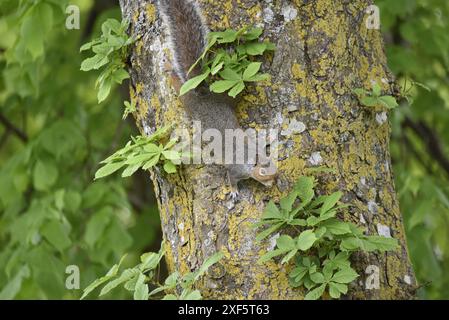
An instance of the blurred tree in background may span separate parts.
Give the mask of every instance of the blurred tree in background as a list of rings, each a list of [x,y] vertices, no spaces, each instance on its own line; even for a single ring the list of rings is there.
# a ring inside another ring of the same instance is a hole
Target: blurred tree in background
[[[110,17],[121,18],[119,9],[115,1],[71,1],[81,8],[81,30],[67,30],[65,26],[67,1],[24,1],[10,0],[1,2],[0,39],[0,151],[0,298],[80,298],[81,290],[70,291],[65,288],[66,269],[67,265],[78,265],[81,273],[81,289],[104,273],[127,251],[129,264],[138,259],[141,252],[159,248],[159,226],[157,210],[152,199],[152,187],[141,174],[129,181],[118,178],[93,183],[93,176],[98,167],[98,163],[137,132],[135,128],[122,120],[123,105],[128,89],[116,90],[107,102],[98,106],[95,86],[96,74],[79,71],[82,57],[79,51],[81,44],[98,34],[101,22]],[[129,296],[117,294],[111,298],[124,298]]]
[[[66,0],[1,0],[0,5],[0,299],[30,298],[77,299],[82,290],[66,290],[66,266],[77,265],[81,272],[81,289],[107,271],[125,253],[129,253],[125,263],[133,264],[142,252],[159,249],[160,237],[158,214],[149,180],[142,172],[131,179],[109,178],[103,181],[92,182],[99,163],[137,132],[134,123],[122,121],[123,101],[128,99],[127,85],[114,91],[107,101],[98,106],[95,87],[96,74],[82,72],[78,69],[84,56],[78,52],[81,45],[99,34],[99,26],[108,17],[121,18],[117,1]],[[397,77],[398,85],[408,98],[403,100],[400,108],[393,113],[393,129],[392,152],[399,195],[407,233],[410,252],[418,279],[423,286],[418,292],[422,298],[449,298],[449,237],[449,134],[445,130],[449,125],[449,21],[449,3],[445,0],[378,0],[390,67]],[[81,30],[66,29],[66,8],[71,3],[81,8]],[[127,291],[116,291],[107,298],[129,298]]]

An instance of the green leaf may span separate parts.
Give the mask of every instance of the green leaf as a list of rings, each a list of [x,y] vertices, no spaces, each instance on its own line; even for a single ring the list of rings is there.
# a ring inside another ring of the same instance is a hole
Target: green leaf
[[[350,283],[356,279],[359,275],[351,268],[346,268],[334,274],[333,278],[332,276],[332,281],[338,283],[346,284]]]
[[[122,84],[122,82],[130,77],[129,73],[124,69],[122,68],[119,69],[113,72],[112,76],[111,76],[114,81],[118,84]]]
[[[40,191],[46,191],[56,183],[58,176],[58,170],[56,166],[50,161],[38,161],[34,167],[33,176],[34,187]]]
[[[281,264],[285,264],[289,262],[297,253],[298,250],[296,249],[294,249],[292,250],[285,255],[281,261]]]
[[[359,98],[367,95],[368,93],[365,89],[361,88],[356,88],[358,89],[354,89],[353,91]]]
[[[250,64],[249,65],[246,69],[243,74],[243,80],[246,81],[257,74],[259,71],[261,67],[262,63],[258,62],[254,62]]]
[[[122,178],[126,178],[132,176],[141,166],[140,162],[139,164],[131,165],[133,166],[128,166],[122,173]]]
[[[282,219],[283,216],[275,204],[271,199],[265,208],[265,209],[263,213],[262,219],[266,220],[271,219]]]
[[[245,32],[244,36],[245,40],[250,41],[258,39],[262,34],[263,33],[263,29],[261,28],[253,28]]]
[[[209,268],[221,260],[224,256],[225,255],[221,252],[217,252],[205,260],[203,264],[197,272],[194,278],[194,280],[196,280],[203,275],[204,275]]]
[[[210,87],[210,91],[217,93],[222,93],[230,89],[236,85],[239,81],[229,80],[221,80],[213,83]]]
[[[316,240],[318,240],[313,230],[307,230],[303,232],[296,238],[297,245],[296,246],[299,250],[304,251],[306,251],[311,248],[314,244]]]
[[[373,252],[375,250],[383,252],[388,251],[396,250],[399,246],[397,239],[380,236],[367,236],[365,240],[365,242],[370,244],[373,248]]]
[[[277,247],[281,250],[285,251],[289,251],[294,249],[296,248],[296,244],[294,239],[287,235],[281,235],[276,241]]]
[[[275,257],[285,253],[285,251],[280,249],[275,249],[277,250],[273,250],[269,251],[262,256],[258,261],[258,264],[262,264],[265,263]]]
[[[320,216],[321,216],[326,213],[330,210],[336,205],[343,195],[343,193],[341,192],[336,192],[326,197],[322,206],[320,210]]]
[[[306,220],[302,219],[294,219],[287,223],[290,225],[293,226],[307,226],[307,224]]]
[[[242,80],[242,76],[233,70],[229,68],[225,68],[224,70],[219,73],[220,77],[221,77],[225,80],[239,82]]]
[[[222,44],[235,42],[234,41],[237,39],[237,32],[233,30],[229,29],[228,29],[223,32],[218,32],[214,34],[218,35],[218,43]]]
[[[157,155],[156,156],[152,158],[152,159],[145,163],[143,167],[141,168],[144,170],[150,169],[151,168],[155,166],[159,163],[160,157],[161,156]]]
[[[99,286],[106,282],[107,282],[116,276],[120,267],[124,260],[126,256],[123,256],[120,260],[118,264],[116,264],[108,271],[106,275],[98,279],[97,279],[84,289],[83,294],[80,300],[83,300],[85,297]]]
[[[310,274],[310,278],[313,282],[317,284],[321,284],[325,282],[325,279],[323,274],[319,272],[314,272],[316,273]]]
[[[94,56],[86,59],[82,62],[81,67],[81,71],[86,71],[97,70],[105,65],[109,63],[110,59],[107,56],[99,55],[98,54]]]
[[[142,273],[140,273],[136,283],[134,294],[134,300],[148,300],[149,298],[149,291],[148,286],[145,282],[146,278],[144,274]]]
[[[97,242],[102,236],[106,228],[109,224],[113,215],[112,209],[107,207],[94,213],[87,223],[86,226],[86,230],[84,235],[84,239],[87,244],[92,249]]]
[[[324,293],[326,286],[326,284],[322,284],[322,285],[314,289],[308,293],[307,294],[304,298],[304,300],[318,300]]]
[[[307,205],[313,199],[314,195],[314,187],[315,181],[313,177],[309,177],[303,176],[298,179],[298,180],[294,187],[298,194],[298,196],[301,200],[303,206]]]
[[[252,56],[263,55],[263,54],[267,49],[267,45],[266,43],[252,42],[247,44],[246,45],[246,52],[250,55]]]
[[[281,209],[285,211],[286,212],[290,212],[297,197],[297,193],[296,191],[292,191],[287,197],[281,199],[280,202]]]
[[[375,107],[379,105],[379,103],[378,98],[371,97],[367,96],[360,98],[360,100],[361,104],[368,107]]]
[[[381,91],[382,89],[380,85],[376,82],[374,83],[373,83],[372,87],[373,97],[377,97],[376,98],[380,96],[381,95]]]
[[[210,72],[210,70],[207,70],[206,72],[187,81],[183,84],[180,90],[180,96],[182,96],[188,92],[195,89],[196,88],[209,76]]]
[[[228,95],[234,98],[245,89],[245,85],[243,81],[241,81],[235,85],[229,92]]]
[[[269,80],[272,77],[268,74],[266,73],[264,74],[256,74],[256,75],[245,80],[247,82],[256,82]]]
[[[218,64],[212,68],[211,73],[212,75],[216,75],[218,73],[223,69],[224,63],[225,62],[222,62]]]
[[[170,150],[166,150],[168,151],[163,151],[162,154],[166,159],[172,160],[176,161],[181,159],[181,155],[180,154],[178,151]]]
[[[165,172],[169,174],[173,174],[177,172],[177,169],[175,164],[174,163],[170,161],[166,161],[163,167]]]
[[[147,272],[156,268],[159,264],[165,253],[164,247],[164,243],[161,243],[161,247],[158,253],[151,253],[153,252],[143,254],[140,258],[141,262],[140,269],[143,272]]]
[[[276,231],[284,225],[284,223],[278,223],[268,228],[260,233],[256,236],[256,241],[260,241],[264,239]]]
[[[177,272],[173,272],[175,273],[170,274],[166,279],[163,286],[157,288],[150,292],[149,296],[151,296],[163,291],[170,290],[176,287],[179,277],[179,273]]]
[[[117,278],[111,281],[105,285],[102,289],[100,293],[100,297],[108,293],[112,290],[116,288],[118,286],[122,284],[139,275],[139,271],[135,269],[130,268],[123,271],[121,275]]]
[[[344,222],[340,221],[336,219],[332,219],[324,222],[319,226],[325,227],[327,231],[328,231],[334,235],[342,235],[346,234],[351,233],[351,230],[348,224]]]
[[[345,284],[343,284],[331,282],[328,284],[334,288],[334,289],[339,291],[342,294],[346,294],[348,291],[348,286]]]
[[[339,299],[341,295],[341,294],[337,287],[335,283],[331,282],[329,284],[329,294],[332,298],[337,299]]]
[[[199,290],[195,290],[184,294],[183,300],[191,300],[189,301],[196,300],[201,300],[202,298],[201,294]]]
[[[121,169],[126,164],[123,162],[118,162],[114,163],[109,163],[104,166],[97,171],[95,175],[95,180],[97,180],[105,177],[108,176]]]
[[[72,243],[68,235],[68,230],[64,228],[64,227],[59,221],[53,220],[44,225],[44,226],[41,230],[42,235],[61,253],[71,246]]]
[[[0,292],[0,300],[10,300],[14,299],[21,289],[23,281],[29,277],[30,277],[30,270],[28,266],[29,265],[23,265],[14,277],[4,286]]]
[[[379,98],[379,100],[382,106],[386,107],[388,109],[393,109],[399,106],[396,100],[393,96],[383,96]]]
[[[100,82],[99,87],[98,93],[97,95],[98,103],[102,103],[109,95],[112,87],[112,79],[110,78],[106,78],[104,81]]]
[[[291,273],[289,275],[290,278],[294,279],[295,282],[297,282],[301,281],[308,272],[308,268],[303,267],[301,266],[297,266],[297,267],[293,269]]]

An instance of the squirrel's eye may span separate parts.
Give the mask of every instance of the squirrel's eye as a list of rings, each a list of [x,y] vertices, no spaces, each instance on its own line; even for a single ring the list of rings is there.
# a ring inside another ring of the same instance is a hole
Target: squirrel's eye
[[[262,176],[266,176],[267,174],[267,172],[265,168],[260,168],[259,170],[259,174]]]

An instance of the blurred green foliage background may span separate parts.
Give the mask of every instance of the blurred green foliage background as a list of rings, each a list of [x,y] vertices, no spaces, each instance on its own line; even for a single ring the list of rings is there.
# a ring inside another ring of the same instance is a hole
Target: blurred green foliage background
[[[96,73],[82,73],[78,68],[84,56],[79,53],[79,46],[99,34],[99,25],[108,17],[121,18],[117,1],[70,0],[81,9],[81,30],[67,30],[65,26],[67,0],[1,0],[0,7],[0,299],[78,299],[82,290],[66,290],[65,283],[67,265],[77,265],[81,272],[81,289],[104,273],[127,252],[127,264],[135,264],[141,252],[158,250],[161,237],[157,208],[148,176],[142,172],[130,179],[112,178],[93,183],[93,177],[99,162],[125,143],[131,134],[137,134],[133,120],[122,121],[123,101],[128,99],[127,87],[117,88],[105,103],[97,105],[95,85]],[[419,291],[420,297],[430,299],[449,299],[449,130],[449,75],[449,2],[445,0],[378,0],[390,69],[397,75],[398,83],[409,96],[393,114],[393,136],[391,145],[394,167],[412,262],[422,287]],[[116,291],[107,298],[130,298],[129,293]],[[412,85],[414,81],[425,85],[430,91],[419,85]]]

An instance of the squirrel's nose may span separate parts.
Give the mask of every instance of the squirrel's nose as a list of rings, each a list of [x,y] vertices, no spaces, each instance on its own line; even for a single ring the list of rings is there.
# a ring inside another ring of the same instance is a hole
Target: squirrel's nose
[[[263,181],[262,184],[267,187],[272,187],[273,185],[273,180],[268,180],[270,181]]]

